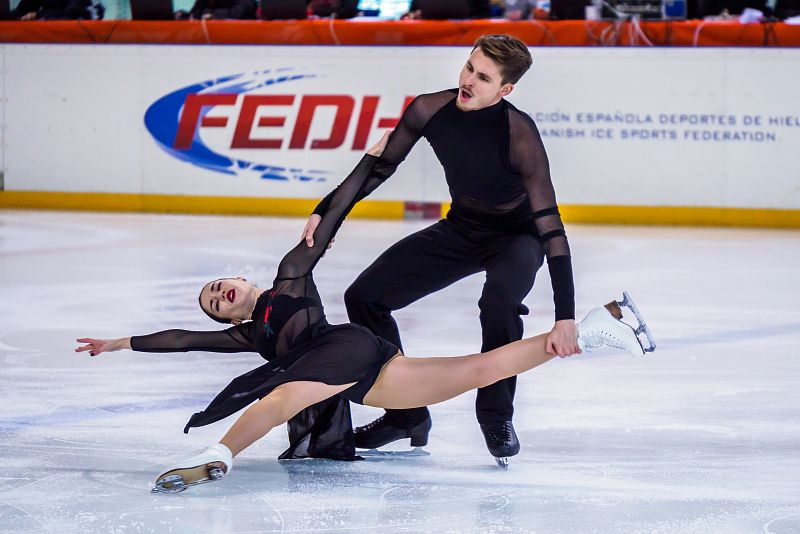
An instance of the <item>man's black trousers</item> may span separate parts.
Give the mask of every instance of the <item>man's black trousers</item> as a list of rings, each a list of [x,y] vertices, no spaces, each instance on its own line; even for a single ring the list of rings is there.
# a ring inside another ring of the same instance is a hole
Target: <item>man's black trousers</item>
[[[520,316],[529,313],[522,301],[532,288],[536,273],[543,261],[542,247],[533,232],[518,232],[492,230],[445,219],[403,239],[385,251],[354,282],[345,293],[345,302],[350,321],[364,326],[397,346],[402,347],[397,325],[391,313],[470,275],[480,272],[486,272],[486,280],[478,303],[482,333],[482,353],[522,338],[523,324]],[[478,390],[476,402],[477,419],[481,423],[512,420],[516,376]],[[428,417],[427,407],[407,410],[386,410],[410,428]]]

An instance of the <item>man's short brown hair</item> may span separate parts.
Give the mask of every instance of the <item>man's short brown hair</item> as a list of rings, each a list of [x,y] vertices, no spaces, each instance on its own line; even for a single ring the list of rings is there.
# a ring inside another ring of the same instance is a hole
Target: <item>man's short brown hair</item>
[[[480,47],[485,55],[496,63],[500,65],[503,78],[502,83],[509,83],[516,84],[519,80],[529,69],[532,63],[532,57],[526,45],[518,39],[510,35],[504,34],[488,34],[480,37],[476,40],[473,49]]]

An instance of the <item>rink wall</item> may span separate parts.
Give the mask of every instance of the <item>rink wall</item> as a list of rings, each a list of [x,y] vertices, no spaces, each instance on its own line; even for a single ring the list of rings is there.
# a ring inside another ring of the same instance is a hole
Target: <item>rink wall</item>
[[[2,76],[0,118],[2,133],[0,207],[215,213],[304,215],[349,172],[366,148],[395,123],[410,97],[454,85],[469,47],[200,46],[1,44]],[[568,221],[651,224],[695,224],[800,227],[800,175],[796,156],[800,141],[800,104],[795,95],[800,83],[800,49],[704,48],[548,48],[534,48],[534,66],[508,99],[534,117],[545,142],[562,211]],[[390,218],[442,213],[449,197],[439,164],[423,139],[393,177],[357,207],[357,215]]]

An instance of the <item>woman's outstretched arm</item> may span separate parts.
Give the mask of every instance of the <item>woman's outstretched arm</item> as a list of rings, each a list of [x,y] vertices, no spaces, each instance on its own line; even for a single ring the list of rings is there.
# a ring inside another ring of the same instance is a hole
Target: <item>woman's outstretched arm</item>
[[[79,338],[75,341],[86,345],[76,347],[75,352],[81,352],[90,351],[90,356],[96,356],[105,352],[113,352],[121,350],[131,350],[130,337],[124,337],[126,338],[108,339],[84,338]]]
[[[198,351],[226,353],[255,352],[255,348],[251,339],[248,324],[244,324],[231,327],[225,330],[207,331],[192,331],[176,329],[172,329],[141,336],[136,336],[113,339],[79,338],[76,342],[85,344],[75,349],[76,353],[89,351],[91,356],[96,356],[102,353],[123,350],[160,353]]]
[[[382,153],[388,139],[388,131],[379,142],[370,149],[342,183],[337,187],[333,195],[325,204],[324,210],[320,213],[321,219],[314,232],[313,245],[309,246],[306,240],[302,241],[285,255],[278,268],[277,278],[288,279],[299,278],[311,272],[327,248],[344,220],[358,200],[369,179],[373,168],[378,158]]]

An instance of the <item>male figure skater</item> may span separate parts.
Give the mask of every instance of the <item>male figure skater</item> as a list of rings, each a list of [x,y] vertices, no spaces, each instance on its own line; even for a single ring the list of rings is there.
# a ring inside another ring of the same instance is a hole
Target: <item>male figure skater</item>
[[[520,316],[529,312],[522,302],[532,287],[545,253],[554,291],[555,323],[547,339],[547,350],[562,357],[578,353],[574,315],[574,290],[569,246],[556,203],[545,149],[533,120],[505,100],[523,74],[531,67],[532,58],[525,44],[509,35],[485,35],[478,39],[459,76],[459,88],[419,96],[407,107],[374,168],[360,200],[393,174],[420,137],[426,137],[443,167],[453,202],[446,218],[394,244],[360,275],[344,294],[349,318],[401,348],[400,334],[391,313],[474,273],[486,272],[486,281],[478,303],[482,333],[482,353],[522,338],[523,324]],[[515,376],[478,390],[476,413],[489,450],[501,465],[507,465],[507,458],[518,453],[520,446],[512,423]],[[425,407],[406,410],[388,410],[381,418],[355,430],[355,443],[358,448],[376,448],[399,439],[411,438],[411,446],[425,446],[431,426],[430,412]],[[310,217],[303,234],[310,247],[321,216],[334,193],[324,198]]]

